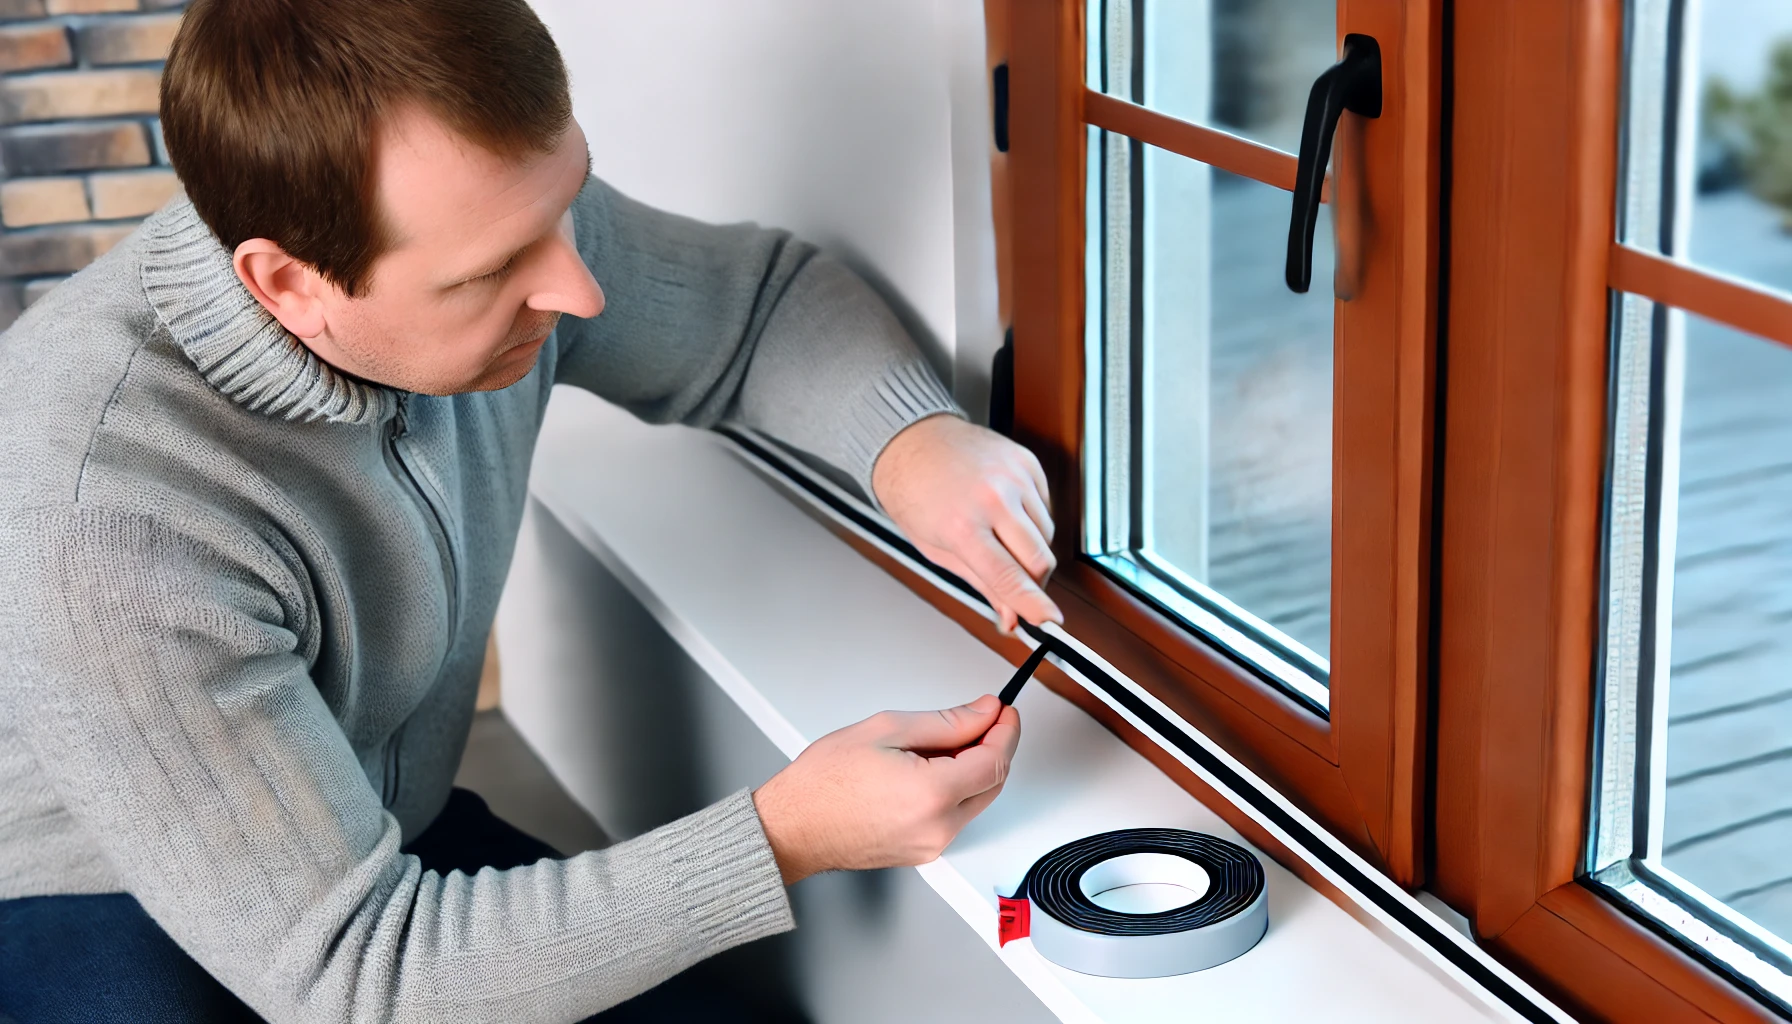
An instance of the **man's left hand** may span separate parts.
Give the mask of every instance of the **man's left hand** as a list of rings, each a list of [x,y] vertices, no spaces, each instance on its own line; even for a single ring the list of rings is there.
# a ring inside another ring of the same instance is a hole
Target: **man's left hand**
[[[1012,632],[1019,617],[1036,624],[1046,621],[1062,622],[1062,612],[1042,589],[1057,563],[1049,545],[1054,534],[1047,483],[1038,460],[1026,449],[1000,435],[943,413],[912,423],[889,442],[873,468],[873,490],[885,510],[925,557],[974,585],[993,605],[1004,631]]]

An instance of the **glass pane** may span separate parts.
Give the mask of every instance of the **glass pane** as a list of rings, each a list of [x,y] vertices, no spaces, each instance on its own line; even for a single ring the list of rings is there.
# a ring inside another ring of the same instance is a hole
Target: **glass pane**
[[[1305,295],[1291,294],[1283,280],[1290,194],[1118,136],[1092,129],[1089,148],[1087,438],[1085,547],[1113,573],[1322,710],[1326,705],[1330,620],[1333,301],[1326,286],[1333,262],[1329,209],[1322,216],[1315,244],[1315,290]],[[1200,65],[1162,60],[1141,70],[1130,19],[1140,10],[1156,29],[1177,17],[1179,38],[1205,38],[1207,5],[1163,3],[1139,7],[1110,1],[1102,21],[1091,26],[1090,80],[1126,82],[1183,105],[1198,105],[1213,83]]]
[[[1771,1001],[1792,1010],[1792,785],[1792,349],[1625,294],[1614,303],[1605,630],[1590,880]],[[1617,210],[1622,240],[1774,288],[1792,290],[1792,7],[1780,0],[1628,0],[1622,195]]]
[[[1607,581],[1605,680],[1593,869],[1595,882],[1668,926],[1770,998],[1792,1000],[1792,820],[1792,515],[1792,349],[1627,294],[1617,304]]]
[[[1663,120],[1679,115],[1688,128],[1683,135],[1666,132],[1649,156],[1668,165],[1662,180],[1664,210],[1684,213],[1641,219],[1630,242],[1689,258],[1693,262],[1760,284],[1792,292],[1792,140],[1792,4],[1782,0],[1705,0],[1683,6],[1683,32],[1696,41],[1681,73],[1686,84],[1683,103],[1661,102]],[[1677,77],[1663,73],[1660,87],[1673,92]],[[1683,153],[1672,140],[1679,136],[1690,141]]]
[[[1779,935],[1792,936],[1792,594],[1792,350],[1689,315],[1684,328],[1684,374],[1677,463],[1678,479],[1672,569],[1662,861],[1672,871]]]
[[[1331,277],[1330,209],[1323,210],[1315,250],[1315,289],[1304,295],[1292,294],[1282,279],[1289,194],[1249,180],[1214,171],[1212,232],[1211,375],[1207,399],[1211,414],[1211,459],[1206,571],[1182,555],[1198,542],[1188,522],[1164,503],[1179,467],[1193,460],[1191,451],[1180,446],[1162,452],[1146,471],[1160,507],[1153,519],[1152,547],[1322,657],[1329,653],[1330,603],[1333,302],[1324,284]],[[1158,288],[1156,306],[1171,316],[1185,300],[1175,288]],[[1167,334],[1155,340],[1159,349],[1189,344],[1189,338]],[[1175,403],[1175,394],[1163,394],[1164,404]]]
[[[1336,0],[1092,0],[1088,8],[1091,28],[1120,19],[1132,29],[1135,6],[1140,7],[1136,47],[1142,55],[1143,92],[1126,78],[1090,76],[1090,86],[1188,121],[1222,129],[1289,152],[1297,152],[1306,101],[1314,79],[1337,59]],[[1158,89],[1156,74],[1198,81],[1198,88],[1185,88],[1174,82]]]
[[[1763,284],[1792,291],[1792,135],[1792,5],[1780,0],[1706,0],[1699,6],[1700,80],[1697,192],[1693,205],[1690,256],[1694,261]]]

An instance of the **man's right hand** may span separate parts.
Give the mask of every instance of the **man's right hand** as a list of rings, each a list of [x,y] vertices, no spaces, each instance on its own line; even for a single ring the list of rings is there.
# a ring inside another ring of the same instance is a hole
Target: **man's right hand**
[[[821,871],[919,865],[937,858],[959,831],[999,795],[1020,737],[1018,713],[987,694],[972,703],[937,712],[884,712],[820,738],[754,793],[755,805],[786,885]]]

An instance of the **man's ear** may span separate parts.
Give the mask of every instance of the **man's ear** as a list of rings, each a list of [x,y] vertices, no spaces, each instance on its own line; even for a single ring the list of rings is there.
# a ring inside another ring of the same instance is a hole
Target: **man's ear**
[[[318,337],[326,327],[322,297],[329,285],[314,269],[289,255],[276,243],[264,238],[254,238],[243,242],[235,250],[233,264],[236,274],[254,298],[297,338],[309,340]]]

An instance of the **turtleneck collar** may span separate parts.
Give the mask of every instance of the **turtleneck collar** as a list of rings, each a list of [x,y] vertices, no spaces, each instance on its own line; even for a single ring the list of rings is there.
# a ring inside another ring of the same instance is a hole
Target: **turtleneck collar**
[[[233,271],[232,258],[185,197],[181,195],[144,223],[141,279],[149,302],[178,345],[210,385],[239,404],[266,415],[291,421],[372,424],[388,419],[397,408],[397,392],[387,387],[358,380],[330,367],[282,327],[250,294]]]

